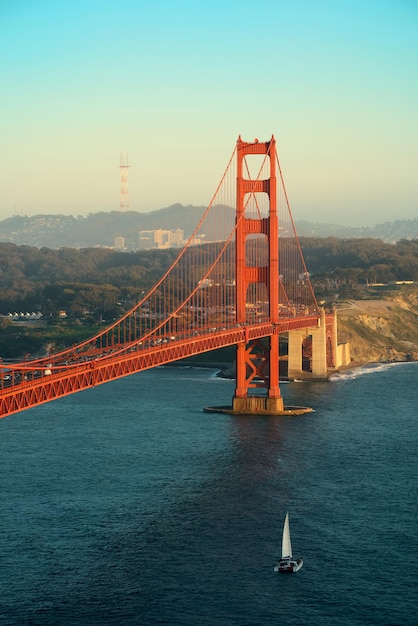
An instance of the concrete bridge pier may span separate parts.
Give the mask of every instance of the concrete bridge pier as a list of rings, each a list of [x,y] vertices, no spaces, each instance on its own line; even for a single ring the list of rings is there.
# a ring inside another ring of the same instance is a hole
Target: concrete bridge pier
[[[232,409],[234,413],[241,414],[267,414],[269,415],[282,414],[284,411],[283,397],[276,398],[272,398],[260,396],[253,396],[241,397],[233,396]]]
[[[317,327],[289,331],[288,336],[288,378],[302,378],[307,376],[318,379],[327,379],[328,366],[327,365],[327,327],[326,323],[325,310],[321,309],[320,319]],[[311,361],[311,371],[309,372],[303,369],[302,348],[303,341],[309,336],[311,339],[312,350]]]

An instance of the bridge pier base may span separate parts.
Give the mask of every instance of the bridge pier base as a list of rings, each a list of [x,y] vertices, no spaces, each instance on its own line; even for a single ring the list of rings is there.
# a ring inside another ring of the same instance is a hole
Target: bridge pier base
[[[222,407],[205,407],[204,411],[210,413],[223,413],[235,415],[273,416],[290,415],[299,415],[312,412],[312,409],[308,407],[300,407],[294,406],[284,407],[282,398],[272,398],[261,396],[240,397],[234,396],[233,399],[232,407],[220,406]]]
[[[233,400],[232,407],[205,407],[204,411],[210,413],[223,413],[235,415],[274,416],[283,416],[300,415],[312,412],[313,408],[293,406],[284,407],[282,398],[270,398],[261,396],[239,397],[234,396]]]
[[[259,396],[241,397],[235,397],[233,399],[232,410],[238,413],[242,413],[257,414],[261,412],[272,414],[284,411],[283,399],[282,397],[276,398],[271,398]]]

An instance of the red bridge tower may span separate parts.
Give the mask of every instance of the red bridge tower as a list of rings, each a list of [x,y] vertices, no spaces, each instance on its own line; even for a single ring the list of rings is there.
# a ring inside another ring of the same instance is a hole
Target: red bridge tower
[[[236,242],[236,314],[238,323],[246,323],[248,286],[253,282],[264,283],[267,289],[269,304],[269,320],[273,326],[279,322],[279,237],[277,208],[276,153],[276,143],[274,137],[269,141],[260,143],[256,140],[252,143],[243,142],[239,136],[237,147]],[[284,408],[279,386],[279,334],[277,326],[277,331],[266,338],[265,343],[250,340],[237,345],[236,370],[237,383],[233,403],[233,412],[254,413],[265,412],[271,414],[282,412]],[[246,260],[246,240],[248,235],[265,235],[268,242],[268,263],[261,267],[248,266]],[[253,180],[244,175],[244,160],[247,155],[267,155],[270,166],[270,177],[263,180],[257,179]],[[269,204],[268,217],[250,218],[245,216],[245,209],[248,195],[267,194]],[[249,395],[249,389],[260,386],[268,387],[267,397]],[[256,383],[260,380],[264,381],[262,385]]]

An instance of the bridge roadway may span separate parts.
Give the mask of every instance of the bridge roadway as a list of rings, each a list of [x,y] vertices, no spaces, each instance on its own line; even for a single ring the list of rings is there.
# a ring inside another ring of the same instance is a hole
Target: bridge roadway
[[[158,344],[150,336],[148,343],[136,341],[131,344],[117,345],[101,350],[99,355],[80,355],[78,362],[73,358],[70,363],[64,359],[59,362],[59,355],[22,364],[4,365],[0,375],[0,418],[131,374],[224,347],[298,329],[318,327],[320,317],[316,314],[292,318],[285,318],[275,325],[270,322],[254,324],[236,324],[220,329],[202,329],[198,334],[162,341]]]

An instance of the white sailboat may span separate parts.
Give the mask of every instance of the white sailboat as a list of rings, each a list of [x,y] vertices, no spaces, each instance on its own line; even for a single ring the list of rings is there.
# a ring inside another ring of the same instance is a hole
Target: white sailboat
[[[282,539],[282,554],[279,562],[275,565],[274,570],[275,572],[294,573],[300,570],[303,565],[303,558],[293,559],[290,535],[289,518],[288,511],[285,517]]]

